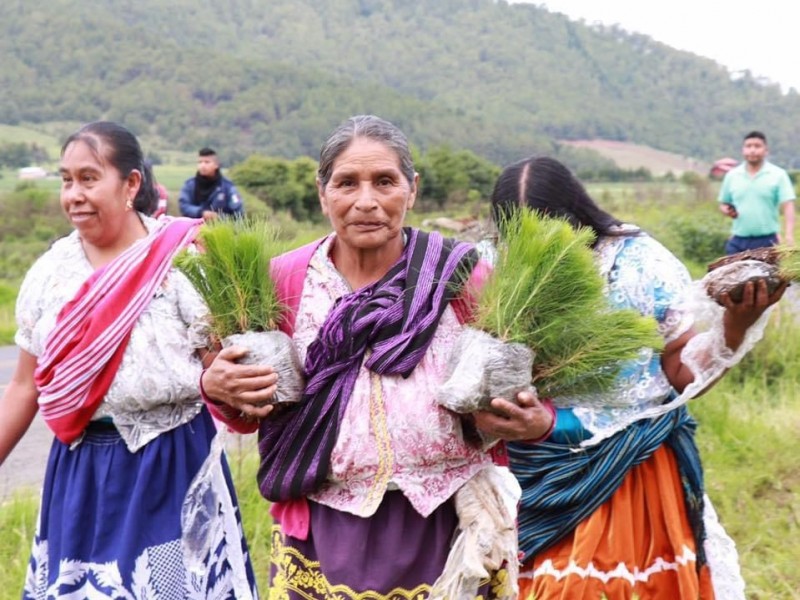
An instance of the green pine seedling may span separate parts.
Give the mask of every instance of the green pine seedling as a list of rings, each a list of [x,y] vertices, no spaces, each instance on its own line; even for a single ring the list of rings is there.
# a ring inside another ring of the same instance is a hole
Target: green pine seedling
[[[800,253],[795,247],[787,246],[780,246],[777,248],[779,257],[778,264],[778,273],[781,278],[788,281],[800,281]]]
[[[276,290],[269,271],[270,259],[285,250],[285,244],[279,240],[278,231],[267,222],[245,219],[221,219],[204,225],[198,236],[199,251],[183,251],[175,258],[175,265],[192,283],[208,306],[211,317],[211,332],[220,340],[232,334],[250,331],[268,331],[276,329],[280,321],[283,308],[277,297]]]
[[[475,326],[505,341],[525,344],[534,351],[533,382],[541,396],[569,396],[608,391],[615,381],[621,362],[635,358],[643,347],[660,348],[664,345],[654,319],[644,317],[634,310],[616,310],[611,307],[604,293],[604,282],[597,270],[591,246],[594,234],[588,229],[574,230],[566,221],[544,217],[525,209],[500,226],[505,235],[498,251],[497,263],[479,298]]]

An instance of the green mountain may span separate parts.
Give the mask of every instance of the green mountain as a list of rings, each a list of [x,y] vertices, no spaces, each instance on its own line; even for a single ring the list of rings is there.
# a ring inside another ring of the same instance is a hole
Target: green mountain
[[[558,155],[577,167],[600,161],[592,152],[559,145],[556,141],[598,138],[639,143],[703,160],[737,154],[743,133],[756,128],[766,131],[776,163],[800,167],[800,96],[795,90],[783,95],[778,85],[765,85],[749,75],[736,78],[718,63],[612,27],[590,27],[536,6],[488,0],[268,0],[2,0],[0,8],[0,123],[38,125],[68,122],[58,131],[62,136],[75,122],[105,118],[121,121],[142,136],[150,149],[193,150],[204,144],[219,146],[235,161],[255,151],[280,156],[317,155],[320,144],[330,129],[351,114],[370,112],[384,116],[401,126],[415,145],[425,148],[445,143],[469,149],[501,164],[538,151]]]

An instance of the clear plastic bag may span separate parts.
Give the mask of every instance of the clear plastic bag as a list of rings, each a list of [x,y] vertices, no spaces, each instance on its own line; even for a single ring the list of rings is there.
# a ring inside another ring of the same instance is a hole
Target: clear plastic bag
[[[237,362],[241,364],[251,364],[268,365],[274,368],[278,376],[278,387],[271,403],[288,403],[300,401],[304,389],[303,372],[298,355],[291,338],[281,331],[269,331],[265,332],[247,332],[230,335],[222,340],[223,347],[235,346],[242,346],[249,350],[248,354]]]
[[[480,584],[493,573],[504,567],[508,573],[501,586],[493,590],[497,600],[514,600],[518,594],[518,575],[519,567],[516,523],[518,502],[521,496],[521,488],[513,474],[505,467],[492,465],[480,471],[456,492],[454,502],[459,521],[459,528],[457,536],[451,547],[443,572],[431,587],[430,600],[471,600],[476,598]]]
[[[181,514],[182,536],[181,540],[186,566],[196,582],[204,582],[208,575],[209,559],[213,562],[215,550],[224,539],[231,567],[235,597],[250,600],[255,596],[249,586],[245,569],[246,561],[242,547],[241,534],[232,498],[222,469],[222,456],[227,436],[227,428],[222,427],[217,432],[211,444],[209,455],[192,481],[183,502]],[[280,403],[299,402],[302,396],[304,386],[301,363],[290,337],[279,331],[249,332],[228,336],[222,340],[223,347],[242,346],[249,350],[248,354],[238,362],[245,364],[262,364],[272,366],[278,374],[278,387],[273,402]]]
[[[710,271],[703,279],[708,295],[719,303],[723,293],[727,293],[734,302],[742,301],[744,287],[749,282],[756,282],[763,279],[767,285],[768,292],[772,294],[782,282],[776,265],[757,260],[741,260],[720,266]]]
[[[222,468],[222,455],[227,437],[227,429],[221,428],[213,438],[208,456],[189,486],[181,508],[182,547],[185,566],[198,590],[204,588],[210,572],[215,571],[215,550],[224,539],[231,572],[232,585],[237,599],[250,600],[254,598],[246,573],[246,559],[242,547],[242,536],[230,492]]]
[[[534,354],[530,348],[521,344],[504,342],[482,331],[468,327],[463,329],[454,346],[448,366],[448,376],[437,392],[437,403],[457,413],[469,413],[478,410],[488,410],[492,398],[503,398],[515,403],[518,392],[532,389],[532,371]]]

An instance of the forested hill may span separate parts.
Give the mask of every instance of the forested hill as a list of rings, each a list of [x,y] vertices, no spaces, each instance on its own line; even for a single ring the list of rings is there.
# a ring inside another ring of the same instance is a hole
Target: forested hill
[[[317,155],[319,144],[332,127],[351,114],[373,112],[396,122],[422,148],[443,143],[470,149],[499,163],[533,152],[562,152],[573,163],[588,160],[556,145],[554,140],[596,138],[630,141],[706,160],[737,152],[743,132],[757,127],[768,132],[775,161],[800,164],[800,97],[746,76],[734,80],[726,69],[712,61],[615,28],[589,27],[533,5],[485,0],[1,0],[0,11],[0,122],[11,124],[85,121],[105,118],[121,121],[145,137],[151,147],[193,150],[206,142],[225,147],[231,155],[242,157],[254,151],[283,156]]]

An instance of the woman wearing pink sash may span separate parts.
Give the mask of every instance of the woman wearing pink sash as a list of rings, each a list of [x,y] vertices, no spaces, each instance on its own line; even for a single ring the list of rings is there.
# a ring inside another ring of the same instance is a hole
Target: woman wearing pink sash
[[[256,598],[254,578],[239,524],[238,509],[227,469],[221,486],[231,495],[235,515],[212,514],[204,547],[187,549],[181,538],[181,507],[189,485],[208,454],[215,427],[199,396],[197,381],[202,368],[200,354],[206,343],[203,324],[207,308],[184,276],[172,268],[173,256],[192,242],[200,221],[168,218],[157,221],[144,215],[155,205],[152,175],[135,137],[126,129],[109,121],[88,124],[67,139],[61,154],[61,206],[76,231],[58,241],[31,267],[21,287],[17,304],[19,360],[15,373],[0,402],[0,464],[28,429],[38,409],[55,436],[47,466],[38,523],[23,598],[63,597],[156,598]]]
[[[354,116],[334,131],[322,148],[317,182],[322,210],[334,231],[322,239],[273,260],[272,276],[288,310],[284,326],[303,360],[306,383],[302,402],[275,410],[257,405],[272,398],[278,377],[269,368],[234,363],[246,349],[234,347],[223,349],[201,379],[213,412],[240,432],[259,430],[259,490],[272,504],[274,520],[269,596],[289,600],[384,600],[442,598],[515,598],[516,538],[513,518],[489,499],[501,497],[491,477],[501,477],[490,453],[474,440],[475,429],[436,402],[436,391],[447,376],[447,363],[468,316],[465,299],[483,268],[472,245],[404,226],[405,213],[414,206],[419,182],[405,136],[397,127],[372,115]],[[532,394],[522,393],[519,405],[494,398],[495,414],[485,411],[475,419],[478,428],[503,439],[534,439],[546,434],[554,419]],[[498,550],[503,559],[488,566],[481,561],[458,560],[464,545],[452,541],[471,524],[461,502],[474,489],[484,493],[480,514],[492,534],[511,531],[511,541]]]

